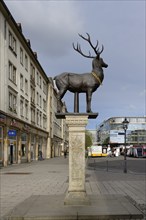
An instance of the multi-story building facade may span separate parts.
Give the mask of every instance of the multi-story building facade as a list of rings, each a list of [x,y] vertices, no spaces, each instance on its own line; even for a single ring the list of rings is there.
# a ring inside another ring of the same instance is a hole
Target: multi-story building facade
[[[53,113],[57,110],[51,106],[53,106],[54,92],[54,87],[51,80],[48,77],[44,71],[37,58],[37,53],[32,51],[30,41],[25,39],[22,29],[21,24],[17,24],[3,1],[1,1],[0,4],[0,159],[4,166],[14,163],[30,162],[32,160],[37,160],[39,152],[40,150],[43,154],[44,158],[48,158],[52,156],[51,151],[53,132],[56,131],[53,127],[54,116]],[[63,134],[62,138],[59,133],[57,134],[63,141]],[[63,124],[63,120],[57,123]],[[61,135],[62,131],[60,131]]]
[[[51,145],[50,150],[51,157],[63,155],[64,149],[66,149],[68,145],[68,129],[64,119],[60,119],[56,118],[55,114],[57,109],[57,91],[54,87],[54,84],[52,79],[50,77],[49,79],[51,83],[49,85],[49,105],[48,109],[49,111],[48,115],[50,119],[50,123],[49,129]],[[67,112],[65,103],[60,102],[61,106],[62,112]]]
[[[103,144],[108,144],[112,146],[116,146],[124,144],[124,134],[123,126],[122,122],[124,121],[124,117],[113,117],[106,120],[98,126],[97,133],[97,139],[98,143]],[[129,123],[128,124],[126,139],[127,144],[131,145],[142,144],[146,144],[146,117],[126,117]]]

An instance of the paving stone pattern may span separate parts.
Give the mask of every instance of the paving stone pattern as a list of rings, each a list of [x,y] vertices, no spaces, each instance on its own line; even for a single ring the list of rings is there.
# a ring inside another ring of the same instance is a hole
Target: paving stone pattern
[[[65,194],[68,188],[68,158],[59,157],[57,158],[49,159],[44,161],[32,162],[29,164],[12,165],[6,168],[0,169],[0,217],[11,211],[16,205],[33,195],[60,195]],[[118,173],[102,171],[93,170],[87,168],[86,173],[86,189],[88,195],[92,195],[121,194],[127,196],[132,202],[134,204],[141,209],[144,214],[146,205],[146,179],[145,175],[139,175]]]

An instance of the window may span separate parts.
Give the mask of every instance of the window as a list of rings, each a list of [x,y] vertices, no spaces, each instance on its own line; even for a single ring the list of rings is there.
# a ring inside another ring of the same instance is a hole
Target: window
[[[23,66],[23,50],[20,46],[20,62]]]
[[[31,80],[35,82],[35,68],[31,62],[30,69]]]
[[[31,100],[34,104],[35,102],[35,90],[31,85]]]
[[[145,122],[144,118],[139,118],[136,120],[140,123],[144,123]]]
[[[10,30],[9,33],[9,47],[12,52],[16,55],[18,54],[16,54],[17,46],[16,39],[15,38],[11,32]]]
[[[39,85],[39,73],[37,71],[37,85]]]
[[[20,113],[21,117],[24,117],[24,110],[23,112],[24,107],[24,105],[23,107],[24,103],[23,100],[20,100]]]
[[[47,92],[46,82],[44,80],[43,83],[43,91],[45,95]]]
[[[40,89],[41,87],[42,82],[41,79],[41,75],[40,77]]]
[[[28,119],[28,102],[25,102],[25,118]]]
[[[25,68],[28,72],[28,58],[26,54],[25,55]]]
[[[40,107],[42,107],[42,99],[40,94]]]
[[[12,38],[13,40],[12,34],[9,30],[9,47],[12,48],[13,48],[12,44],[13,45],[12,41],[13,43]]]
[[[24,75],[20,74],[20,88],[23,92],[23,76]]]
[[[16,83],[16,68],[9,60],[9,78],[15,85]]]
[[[17,50],[16,45],[16,40],[13,36],[13,52],[17,53],[16,52],[16,48]]]
[[[46,129],[47,121],[47,119],[45,115],[43,115],[43,128]]]
[[[28,95],[28,81],[29,80],[25,79],[25,94]]]
[[[16,96],[14,94],[13,97],[13,109],[15,113],[16,111],[16,104],[17,104],[16,100]]]
[[[43,98],[43,109],[46,113],[46,102]]]
[[[16,95],[11,92],[9,92],[9,110],[16,113],[17,111],[16,106],[17,108],[17,99]]]
[[[37,125],[39,125],[39,111],[37,111]]]
[[[40,127],[42,127],[42,113],[40,113]]]
[[[12,110],[13,108],[13,104],[12,100],[13,96],[12,93],[9,92],[9,109]]]
[[[12,78],[13,66],[11,62],[9,62],[9,77],[10,81]]]
[[[34,123],[35,123],[35,109],[33,108],[31,108],[31,122]]]
[[[37,91],[37,105],[39,105],[39,93]]]

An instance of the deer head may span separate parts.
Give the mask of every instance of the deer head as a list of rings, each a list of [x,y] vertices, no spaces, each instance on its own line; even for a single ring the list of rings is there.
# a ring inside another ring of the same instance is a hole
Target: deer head
[[[91,58],[100,57],[100,55],[103,51],[104,50],[104,46],[102,44],[102,48],[100,52],[99,50],[98,43],[98,39],[96,44],[94,47],[91,41],[90,36],[87,32],[86,35],[87,33],[87,38],[83,36],[80,34],[78,34],[81,38],[88,42],[95,53],[97,55],[93,56],[91,54],[89,50],[89,55],[86,55],[82,52],[81,47],[79,43],[78,42],[76,48],[73,42],[73,45],[72,43],[74,50],[75,50],[83,56],[87,58]]]

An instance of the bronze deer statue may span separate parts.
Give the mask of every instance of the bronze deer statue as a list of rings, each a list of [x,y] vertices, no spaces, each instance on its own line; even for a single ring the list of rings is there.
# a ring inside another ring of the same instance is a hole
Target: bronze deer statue
[[[79,53],[83,56],[87,58],[93,58],[92,65],[92,69],[91,73],[84,73],[80,74],[74,73],[65,72],[60,74],[60,75],[54,77],[55,82],[57,87],[59,91],[57,95],[57,102],[58,100],[57,106],[57,110],[58,114],[61,110],[60,109],[60,102],[61,100],[64,96],[67,91],[78,94],[79,93],[86,93],[86,105],[87,103],[86,111],[87,113],[91,113],[91,103],[92,93],[96,91],[99,86],[101,85],[104,78],[104,75],[102,67],[103,67],[107,68],[108,66],[103,60],[100,56],[104,49],[103,44],[101,51],[99,51],[98,42],[98,40],[95,46],[91,43],[90,35],[87,33],[87,38],[79,34],[80,37],[89,43],[91,47],[95,53],[95,57],[91,55],[90,51],[89,50],[89,55],[85,55],[82,51],[80,46],[77,42],[77,44],[76,48],[73,42],[73,48]]]

